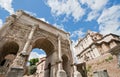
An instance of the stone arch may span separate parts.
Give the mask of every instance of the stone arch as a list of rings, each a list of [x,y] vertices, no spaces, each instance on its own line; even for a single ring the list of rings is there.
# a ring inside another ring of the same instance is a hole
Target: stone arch
[[[10,40],[12,40],[18,43],[19,45],[18,51],[12,52],[9,51],[8,55],[9,54],[13,54],[17,55],[15,59],[7,73],[6,77],[22,77],[24,73],[25,65],[30,54],[30,51],[34,48],[39,48],[44,49],[47,55],[46,64],[47,65],[50,63],[52,67],[51,70],[51,77],[62,77],[66,77],[66,75],[62,68],[62,59],[61,61],[62,54],[67,54],[67,59],[63,55],[63,61],[67,60],[68,63],[69,61],[72,65],[72,62],[68,60],[71,60],[70,51],[69,45],[70,47],[69,38],[68,40],[69,36],[68,33],[56,28],[56,27],[51,26],[51,25],[41,21],[21,11],[20,11],[15,14],[17,16],[18,20],[14,21],[16,22],[9,20],[11,21],[6,23],[7,26],[6,29],[1,30],[2,33],[5,33],[0,35],[4,36],[2,43]],[[0,51],[2,51],[1,47],[4,45],[2,44],[0,46]],[[70,70],[71,74],[72,73],[74,72]],[[17,46],[16,43],[14,47]],[[68,72],[70,71],[66,70],[68,74]],[[47,66],[44,68],[47,69]],[[72,67],[69,68],[72,69]],[[3,54],[5,54],[4,52]],[[70,76],[72,77],[72,75]],[[6,31],[8,32],[5,32]],[[64,73],[64,76],[63,75]]]
[[[54,47],[56,47],[54,45],[49,39],[45,38],[39,38],[35,40],[32,45],[32,48],[38,48],[42,49],[47,53],[45,54],[49,55],[49,53],[54,51]]]
[[[17,38],[11,37],[5,37],[4,44],[3,45],[5,45],[7,43],[13,42],[16,43],[17,46],[18,44],[19,48],[18,52],[22,51],[22,49],[24,45],[23,46],[24,43],[22,42],[24,41]]]
[[[45,67],[44,66],[45,70],[45,77],[52,77],[52,74],[50,73],[52,73],[50,68],[51,68],[53,60],[53,54],[55,51],[55,46],[53,42],[50,42],[52,41],[44,37],[42,37],[35,39],[32,43],[32,49],[36,48],[43,49],[44,50],[46,54],[46,58]]]
[[[65,55],[62,55],[62,63],[63,69],[66,73],[67,77],[70,77],[70,68],[69,57]]]
[[[13,54],[17,54],[17,53],[19,50],[19,46],[16,42],[12,41],[8,41],[3,45],[2,50],[4,53],[5,54],[9,53]]]
[[[32,43],[33,48],[36,41],[41,39],[45,39],[51,42],[51,43],[54,47],[54,50],[57,50],[57,42],[49,37],[50,38],[44,36],[40,37],[36,37],[36,39],[34,39],[33,38]]]
[[[5,68],[8,69],[10,65],[11,65],[17,54],[19,50],[19,46],[16,42],[12,41],[8,41],[6,42],[5,42],[0,51],[0,65]],[[6,69],[6,71],[7,71],[7,70]]]

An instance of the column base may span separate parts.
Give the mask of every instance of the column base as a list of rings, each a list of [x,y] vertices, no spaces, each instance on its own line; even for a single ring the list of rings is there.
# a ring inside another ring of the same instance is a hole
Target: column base
[[[24,69],[20,67],[21,68],[17,67],[13,67],[9,69],[7,74],[6,77],[23,77],[24,71]]]
[[[82,77],[81,73],[77,71],[74,72],[74,77]]]
[[[58,70],[57,75],[57,77],[67,77],[66,72],[63,70]]]

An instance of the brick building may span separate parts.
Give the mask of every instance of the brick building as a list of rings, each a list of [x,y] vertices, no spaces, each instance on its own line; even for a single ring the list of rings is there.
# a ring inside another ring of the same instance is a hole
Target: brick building
[[[120,49],[120,36],[113,34],[108,34],[104,36],[98,33],[90,31],[89,30],[87,34],[83,39],[79,39],[78,43],[75,47],[75,51],[77,58],[77,67],[78,71],[82,74],[83,77],[120,77],[120,55],[119,57]]]
[[[40,58],[38,63],[37,64],[37,69],[35,77],[44,77],[45,69],[45,62],[46,58],[45,57],[41,57],[43,58]]]

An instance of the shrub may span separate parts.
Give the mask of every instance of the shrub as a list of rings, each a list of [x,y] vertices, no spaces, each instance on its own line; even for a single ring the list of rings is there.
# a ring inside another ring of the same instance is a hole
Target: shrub
[[[110,62],[113,58],[114,57],[110,56],[104,60],[107,62]]]
[[[31,75],[35,73],[37,69],[36,65],[31,65],[33,66],[29,66],[28,70],[28,74]]]
[[[87,68],[87,72],[89,72],[91,69],[93,67],[89,65]]]
[[[114,58],[111,56],[110,55],[108,59],[111,60]]]

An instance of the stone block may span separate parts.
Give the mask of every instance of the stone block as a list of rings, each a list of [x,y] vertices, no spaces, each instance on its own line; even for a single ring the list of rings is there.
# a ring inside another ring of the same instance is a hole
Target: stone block
[[[22,68],[11,68],[6,77],[23,77],[24,71],[24,69]]]
[[[67,77],[66,72],[63,70],[58,70],[57,75],[57,77]]]

